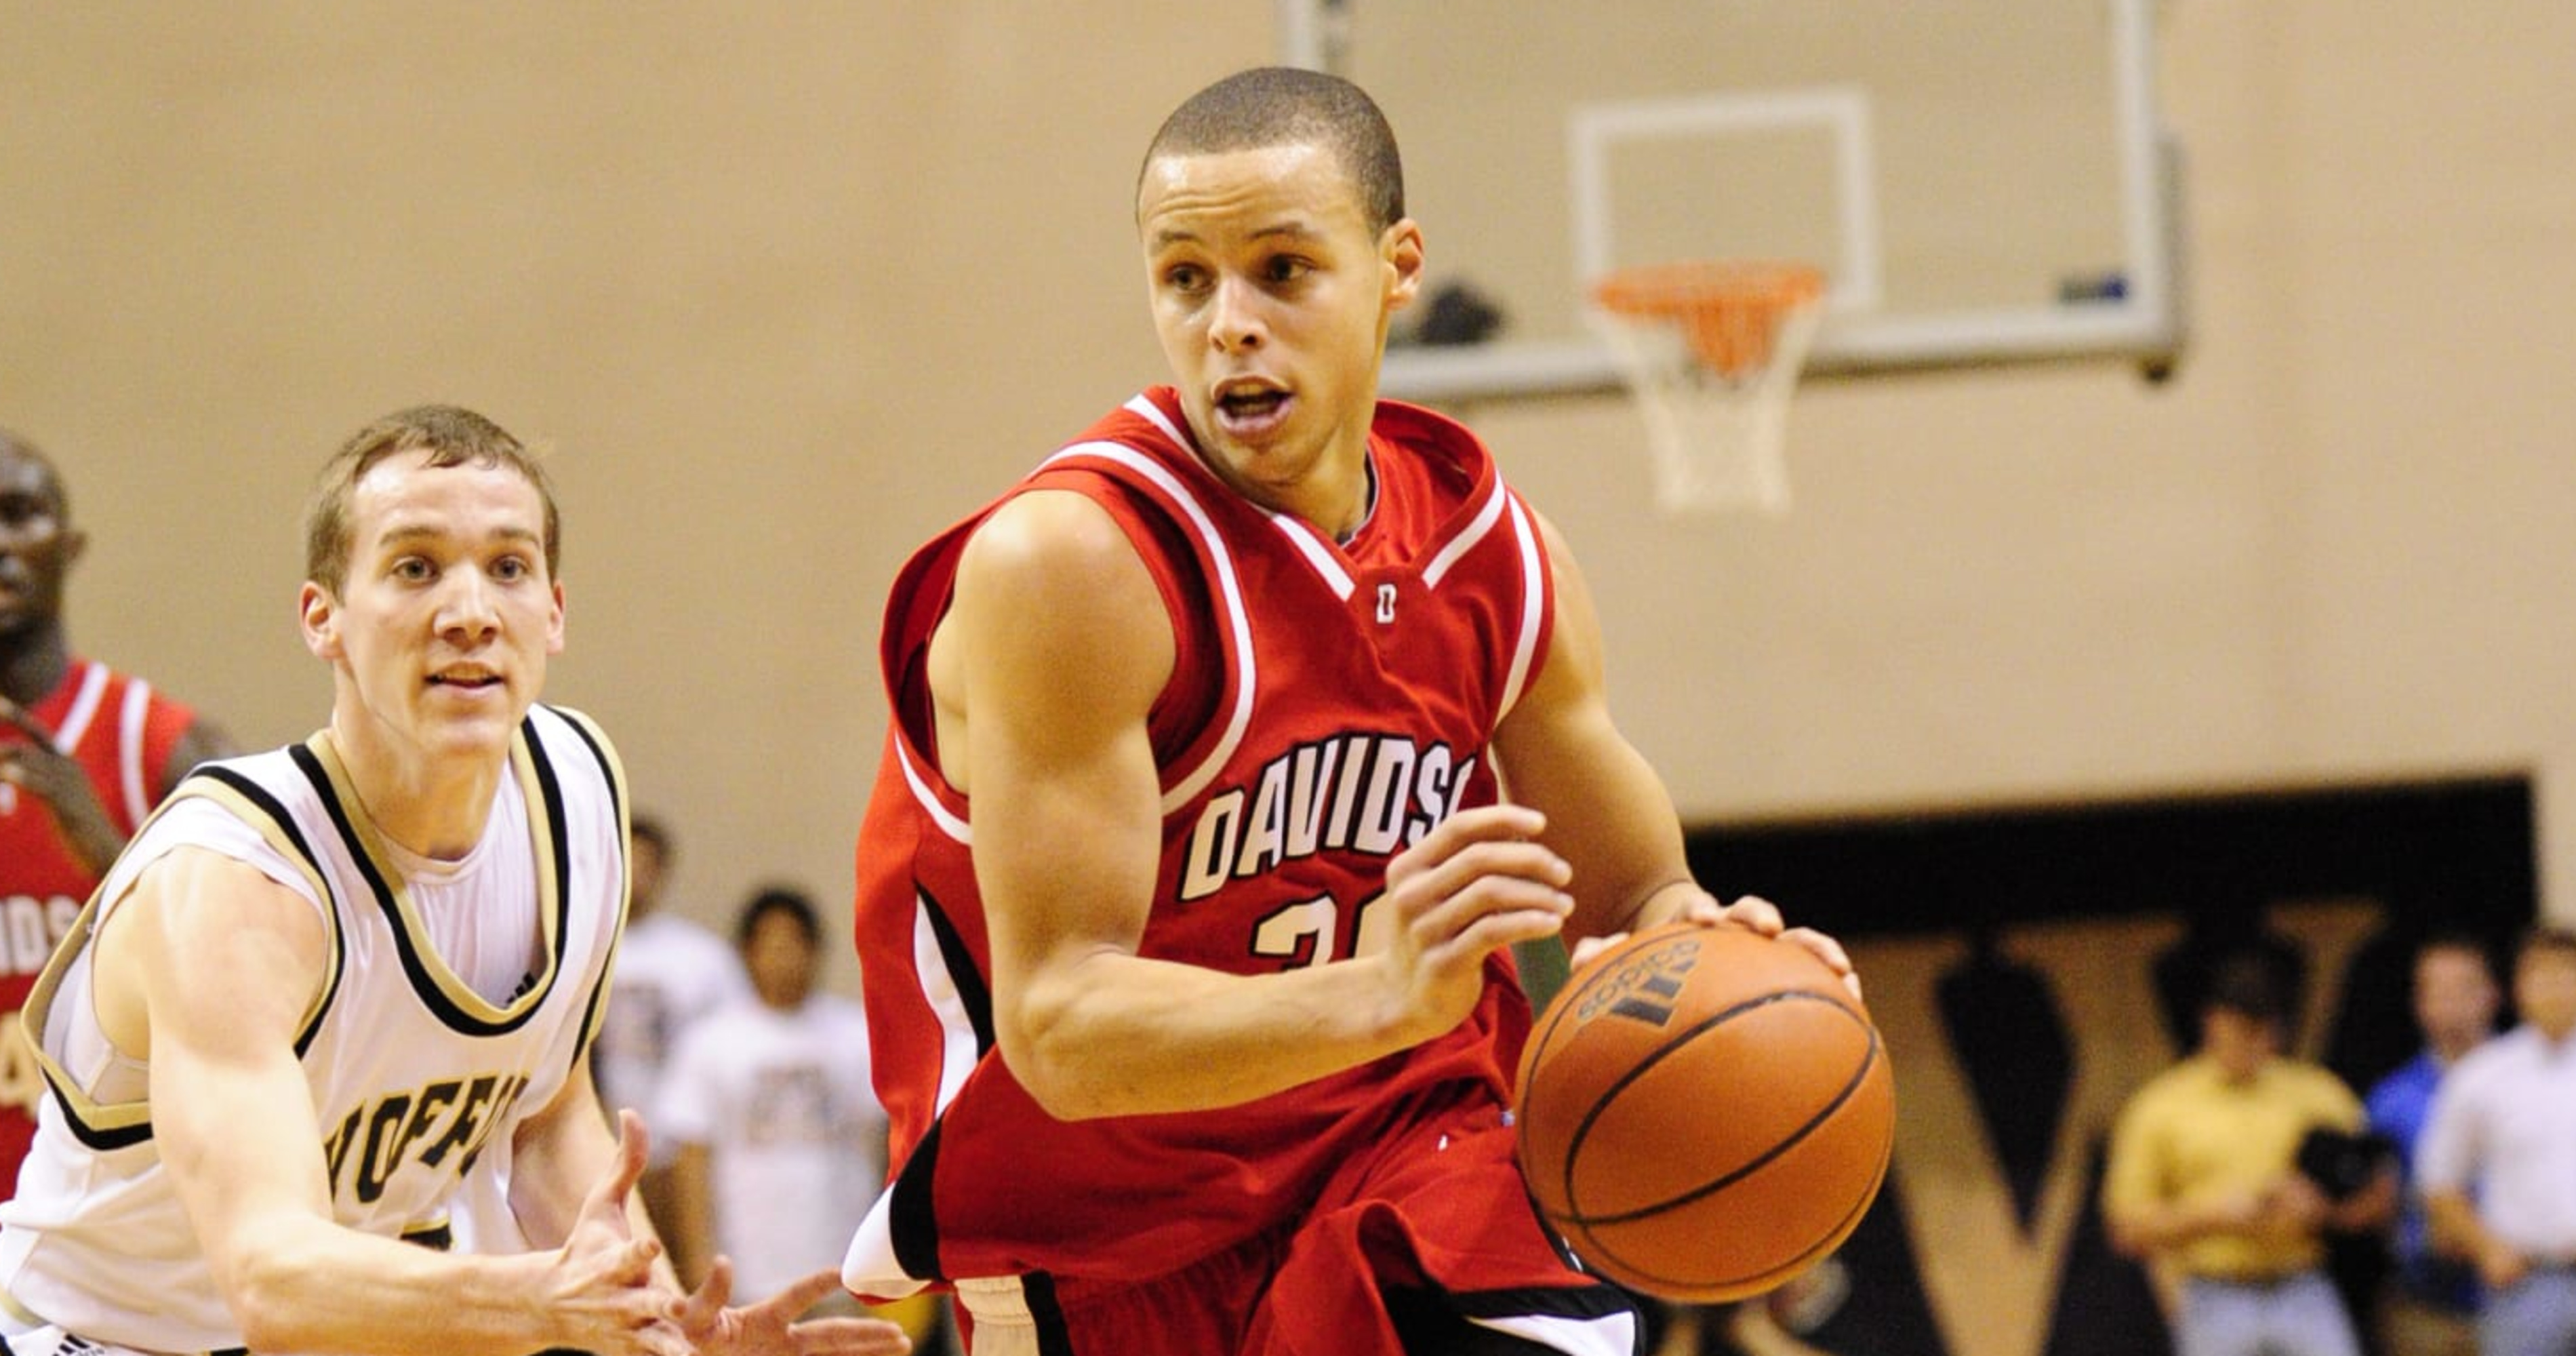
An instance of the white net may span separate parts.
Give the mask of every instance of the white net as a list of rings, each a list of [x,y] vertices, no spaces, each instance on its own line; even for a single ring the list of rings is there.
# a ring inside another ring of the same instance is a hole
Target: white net
[[[1821,320],[1821,277],[1808,269],[1754,271],[1712,264],[1681,282],[1668,267],[1651,275],[1642,270],[1604,280],[1591,315],[1595,327],[1607,341],[1643,418],[1653,464],[1658,507],[1670,515],[1751,510],[1774,515],[1787,513],[1791,500],[1786,460],[1787,416],[1799,373]]]

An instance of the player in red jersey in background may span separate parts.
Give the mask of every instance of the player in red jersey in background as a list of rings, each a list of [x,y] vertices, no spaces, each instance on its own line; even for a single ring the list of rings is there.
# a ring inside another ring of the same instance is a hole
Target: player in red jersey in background
[[[71,652],[63,617],[64,579],[86,545],[56,466],[27,440],[0,429],[0,1015],[0,1198],[11,1194],[34,1132],[42,1079],[16,1033],[20,1010],[53,947],[134,830],[172,786],[196,763],[235,752],[224,733],[148,683]]]
[[[894,1182],[854,1237],[843,1280],[865,1296],[952,1284],[970,1315],[976,1353],[1631,1353],[1639,1331],[1626,1297],[1570,1265],[1535,1218],[1513,1162],[1509,1080],[1531,1019],[1508,948],[1554,935],[1578,942],[1684,917],[1781,932],[1779,911],[1756,899],[1725,907],[1691,880],[1671,797],[1606,709],[1598,619],[1564,542],[1505,483],[1475,436],[1439,415],[1375,399],[1389,320],[1421,287],[1424,238],[1405,213],[1394,137],[1365,93],[1328,75],[1273,68],[1231,76],[1185,102],[1147,152],[1136,200],[1152,314],[1176,383],[1143,392],[906,564],[888,607],[881,648],[894,725],[860,838],[857,932],[882,1097],[894,1122]],[[1848,977],[1841,948],[1804,930],[1797,937]]]

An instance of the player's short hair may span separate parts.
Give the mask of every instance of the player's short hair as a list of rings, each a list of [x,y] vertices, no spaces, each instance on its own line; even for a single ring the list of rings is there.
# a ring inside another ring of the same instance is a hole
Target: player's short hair
[[[809,944],[820,944],[819,912],[810,897],[803,891],[792,887],[772,885],[758,890],[742,909],[736,924],[735,939],[738,946],[747,944],[762,919],[774,913],[786,915],[797,924]]]
[[[1261,67],[1233,74],[1190,97],[1169,116],[1150,144],[1138,177],[1141,194],[1144,169],[1164,156],[1228,152],[1288,145],[1316,145],[1330,150],[1348,173],[1373,233],[1380,232],[1405,216],[1402,166],[1393,131],[1377,104],[1354,83],[1319,72],[1289,67]]]
[[[429,452],[429,465],[442,468],[470,464],[480,467],[506,466],[524,476],[538,491],[543,508],[542,549],[549,578],[556,576],[559,559],[559,516],[551,482],[537,458],[516,438],[480,414],[452,405],[425,405],[395,412],[371,423],[354,434],[326,462],[306,518],[306,578],[337,595],[344,589],[351,545],[351,517],[355,486],[371,468],[390,456],[418,451]]]

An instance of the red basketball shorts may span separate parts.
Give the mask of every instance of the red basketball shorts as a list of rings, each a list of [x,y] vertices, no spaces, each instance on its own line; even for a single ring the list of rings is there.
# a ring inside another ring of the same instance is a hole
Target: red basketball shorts
[[[1505,1112],[1482,1091],[1403,1119],[1399,1129],[1330,1177],[1306,1218],[1151,1282],[1113,1286],[1045,1276],[958,1284],[976,1356],[1215,1356],[1222,1353],[1265,1356],[1637,1356],[1641,1323],[1627,1295],[1575,1268],[1536,1218],[1513,1158],[1513,1137]]]

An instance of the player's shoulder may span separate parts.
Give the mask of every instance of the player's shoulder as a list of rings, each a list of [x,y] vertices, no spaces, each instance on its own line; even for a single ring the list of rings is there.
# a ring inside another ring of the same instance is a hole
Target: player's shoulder
[[[958,569],[952,610],[969,616],[981,604],[999,609],[990,619],[1024,635],[1039,634],[1114,649],[1146,637],[1135,628],[1152,627],[1156,636],[1167,634],[1162,593],[1153,572],[1125,527],[1106,506],[1082,493],[1034,488],[999,506],[966,543]]]
[[[1110,507],[1096,496],[1056,485],[1035,485],[1003,499],[972,531],[965,546],[968,567],[990,571],[1047,571],[1082,570],[1115,565],[1134,556],[1127,537]]]
[[[572,707],[539,702],[530,704],[525,720],[528,727],[551,745],[564,744],[585,747],[613,768],[617,758],[614,743],[599,722],[585,712]]]
[[[1480,437],[1460,421],[1430,408],[1390,399],[1381,399],[1371,419],[1371,434],[1395,445],[1438,457],[1484,462],[1491,458]]]

